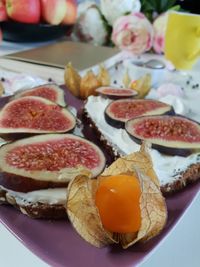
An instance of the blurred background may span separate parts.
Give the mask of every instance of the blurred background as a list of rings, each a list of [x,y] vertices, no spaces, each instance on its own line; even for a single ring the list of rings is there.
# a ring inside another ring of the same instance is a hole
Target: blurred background
[[[193,13],[200,14],[200,1],[198,0],[181,0],[177,1],[177,4],[181,5],[182,8],[187,10]]]
[[[200,1],[198,0],[178,0],[180,1],[176,1],[176,4],[180,5],[182,8],[194,13],[200,14]],[[85,2],[87,0],[78,0],[77,3]],[[95,0],[96,3],[98,3],[101,1],[99,0]]]

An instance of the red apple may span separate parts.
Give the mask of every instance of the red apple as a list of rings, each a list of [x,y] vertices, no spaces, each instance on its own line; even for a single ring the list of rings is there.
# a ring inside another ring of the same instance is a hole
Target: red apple
[[[2,37],[3,39],[1,28],[0,30],[0,44],[2,40]]]
[[[61,23],[66,13],[67,9],[67,5],[65,0],[41,0],[41,4],[42,16],[45,22],[46,22],[53,25],[57,25]]]
[[[7,15],[6,9],[5,0],[0,0],[0,21],[4,21],[7,20],[8,16]]]
[[[38,23],[40,19],[40,1],[38,0],[6,0],[6,8],[8,16],[12,19],[19,22],[28,23]]]
[[[76,22],[77,14],[77,4],[76,0],[65,0],[67,4],[67,10],[64,18],[62,22],[64,24],[68,24],[66,25],[74,24]]]

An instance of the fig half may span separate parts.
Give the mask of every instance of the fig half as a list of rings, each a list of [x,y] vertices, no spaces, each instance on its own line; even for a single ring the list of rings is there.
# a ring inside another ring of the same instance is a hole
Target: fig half
[[[100,87],[96,89],[96,92],[102,96],[105,97],[112,99],[130,98],[137,95],[137,92],[131,89],[123,88],[111,87],[103,86],[105,87]]]
[[[105,115],[105,119],[107,123],[114,127],[119,128],[124,128],[125,124],[125,122],[129,120],[137,117],[151,115],[170,114],[174,114],[174,112],[173,107],[167,104],[163,103],[159,101],[146,99],[122,99],[111,102],[107,107],[106,107],[104,115]]]
[[[61,89],[58,85],[54,84],[45,84],[33,88],[19,91],[14,95],[14,99],[26,96],[35,96],[42,97],[56,103],[64,108],[66,105],[64,98],[64,90]]]
[[[27,96],[12,101],[6,104],[0,112],[0,135],[6,134],[27,133],[27,134],[40,133],[45,133],[66,132],[70,131],[74,128],[76,124],[76,120],[74,116],[65,108],[63,108],[52,102],[46,99],[39,97],[31,96]]]
[[[153,147],[163,153],[167,154],[185,156],[200,150],[200,125],[196,122],[189,119],[185,117],[179,116],[171,116],[163,115],[161,116],[148,116],[132,119],[126,122],[125,128],[128,133],[135,142],[140,143],[144,140],[151,142]]]
[[[6,188],[16,191],[25,192],[53,187],[65,187],[69,181],[76,176],[82,174],[86,174],[92,177],[96,176],[105,168],[105,158],[101,150],[93,143],[83,138],[70,134],[51,134],[47,135],[40,135],[23,139],[3,145],[0,149],[0,184]]]

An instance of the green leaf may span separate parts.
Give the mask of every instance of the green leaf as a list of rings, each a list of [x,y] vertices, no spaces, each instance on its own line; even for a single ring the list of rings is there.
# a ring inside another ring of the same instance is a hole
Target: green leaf
[[[164,12],[162,11],[167,11],[169,9],[173,6],[175,5],[176,1],[177,0],[162,0],[161,3],[161,11]]]
[[[181,10],[181,6],[180,5],[176,5],[172,7],[169,9],[175,11],[180,11]]]
[[[177,0],[141,0],[142,7],[141,11],[145,13],[151,11],[153,14],[153,12],[157,12],[159,14],[164,12],[171,8],[175,5],[176,1]]]

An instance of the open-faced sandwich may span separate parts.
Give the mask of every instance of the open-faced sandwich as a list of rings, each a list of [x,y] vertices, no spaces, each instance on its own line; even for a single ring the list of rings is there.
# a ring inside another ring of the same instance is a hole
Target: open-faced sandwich
[[[139,145],[143,140],[147,140],[152,143],[152,149],[150,153],[152,158],[155,170],[160,180],[161,188],[163,193],[170,193],[175,192],[183,188],[189,183],[193,182],[200,178],[200,128],[199,123],[188,118],[175,113],[173,106],[157,100],[145,98],[150,93],[151,83],[151,77],[147,74],[138,80],[132,81],[126,72],[123,78],[123,83],[129,88],[123,88],[117,81],[117,75],[112,86],[105,85],[92,90],[85,103],[82,119],[85,125],[88,125],[101,142],[102,146],[106,146],[116,158],[120,156],[129,154],[139,149]],[[74,74],[69,81],[76,80],[76,76]],[[197,115],[194,113],[195,120]],[[189,94],[186,96],[191,98]],[[168,90],[169,88],[162,88]]]
[[[152,158],[155,170],[160,180],[162,191],[166,193],[174,192],[184,187],[189,183],[196,180],[200,177],[200,127],[198,123],[182,116],[172,115],[163,115],[167,113],[172,113],[172,107],[163,103],[152,100],[139,100],[127,99],[112,101],[109,99],[104,99],[100,96],[90,96],[86,103],[83,118],[97,133],[102,141],[113,148],[113,152],[116,156],[129,154],[138,150],[141,140],[147,140],[153,144],[153,148],[150,153]]]

